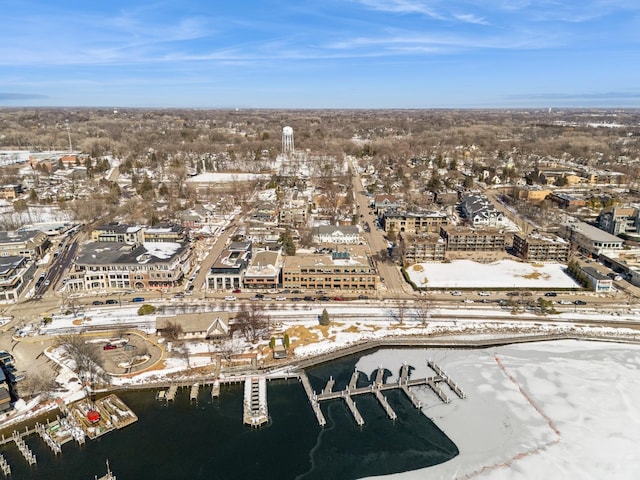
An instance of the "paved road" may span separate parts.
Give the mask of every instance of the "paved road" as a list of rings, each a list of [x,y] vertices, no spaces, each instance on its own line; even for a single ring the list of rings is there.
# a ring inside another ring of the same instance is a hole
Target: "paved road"
[[[369,206],[372,200],[364,191],[362,180],[353,162],[350,159],[350,166],[353,192],[355,199],[358,213],[362,215],[361,219],[369,224],[370,228],[369,232],[365,231],[363,235],[370,249],[373,256],[378,257],[387,251],[388,243],[384,236],[384,231],[378,231],[375,227],[375,215],[370,213]],[[391,261],[382,259],[376,262],[376,267],[381,278],[382,282],[383,295],[387,294],[383,290],[392,295],[406,295],[410,291],[403,278],[398,266]]]

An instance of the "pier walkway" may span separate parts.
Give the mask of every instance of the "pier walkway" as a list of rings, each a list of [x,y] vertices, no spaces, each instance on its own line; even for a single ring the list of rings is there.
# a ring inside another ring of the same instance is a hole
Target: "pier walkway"
[[[262,376],[260,377],[252,377],[245,380],[243,412],[243,422],[253,427],[258,427],[268,422],[269,420],[267,404],[267,398],[266,377]]]
[[[300,373],[300,378],[320,426],[326,426],[326,420],[320,408],[319,402],[336,399],[344,399],[356,422],[360,427],[365,423],[353,400],[353,396],[364,394],[373,394],[376,398],[390,419],[396,421],[397,415],[382,392],[394,389],[401,389],[416,408],[421,408],[422,404],[410,387],[427,386],[436,394],[441,401],[449,404],[450,400],[440,386],[444,382],[459,398],[466,398],[461,388],[446,375],[439,366],[432,361],[428,361],[428,366],[437,374],[428,378],[409,379],[409,368],[407,364],[402,365],[399,377],[396,382],[384,383],[384,369],[380,368],[376,371],[375,380],[369,385],[357,387],[357,382],[360,372],[356,371],[352,374],[347,387],[343,390],[333,391],[334,381],[332,376],[320,394],[316,393],[311,386],[307,376],[304,372]]]
[[[312,388],[305,372],[303,370],[300,374],[299,378],[308,397],[313,410],[318,422],[320,426],[324,427],[326,424],[326,420],[320,408],[318,401],[318,396]],[[326,389],[330,394],[334,382],[331,377],[327,385]]]

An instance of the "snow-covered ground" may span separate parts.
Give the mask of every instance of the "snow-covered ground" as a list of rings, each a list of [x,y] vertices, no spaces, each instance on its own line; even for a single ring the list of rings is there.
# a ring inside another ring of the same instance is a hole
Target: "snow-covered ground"
[[[425,469],[388,476],[394,479],[460,479],[475,478],[499,480],[540,479],[636,479],[640,470],[640,458],[637,447],[640,443],[640,405],[636,400],[640,395],[640,346],[596,342],[558,341],[476,350],[382,350],[362,358],[356,367],[369,374],[381,365],[396,373],[404,361],[416,368],[411,377],[417,378],[434,374],[426,365],[426,359],[433,359],[465,392],[468,398],[444,404],[425,388],[414,389],[424,403],[423,412],[458,445],[461,454],[446,463]]]
[[[269,175],[264,174],[242,173],[222,173],[208,172],[206,173],[202,173],[187,179],[187,183],[215,183],[242,182],[269,178]]]
[[[487,264],[480,263],[469,260],[459,260],[448,263],[422,263],[413,265],[406,270],[415,286],[425,288],[484,288],[488,289],[497,288],[580,288],[564,271],[565,267],[561,264],[550,263],[540,264],[522,263],[510,260],[503,260]]]
[[[475,350],[434,349],[404,350],[381,350],[361,358],[356,368],[368,374],[381,365],[395,373],[404,362],[414,367],[413,378],[432,375],[425,361],[432,358],[468,395],[463,401],[454,397],[451,403],[443,404],[427,388],[415,388],[424,406],[422,411],[458,445],[460,455],[443,464],[422,470],[393,475],[389,478],[407,480],[427,478],[439,479],[486,478],[492,479],[569,478],[598,478],[635,479],[640,468],[640,456],[636,453],[640,438],[640,405],[635,399],[640,397],[640,346],[608,342],[572,341],[552,341]],[[412,320],[400,326],[397,321],[371,319],[371,307],[363,306],[361,320],[335,320],[336,315],[352,310],[344,306],[335,307],[331,326],[323,331],[318,326],[317,315],[322,308],[313,307],[307,320],[300,320],[302,311],[279,311],[273,326],[280,331],[290,331],[296,355],[303,357],[328,351],[364,340],[396,335],[430,335],[434,338],[479,339],[511,332],[520,334],[550,332],[618,334],[620,338],[634,339],[636,332],[630,329],[596,328],[577,325],[570,321],[583,318],[624,320],[622,316],[593,312],[569,312],[553,317],[556,325],[540,325],[540,319],[528,321],[506,312],[492,311],[490,316],[505,317],[503,322],[485,320],[487,312],[480,310],[456,310],[453,318],[431,319],[426,327]],[[162,365],[133,377],[120,377],[113,382],[122,386],[158,381],[183,374],[188,379],[189,368],[205,366],[215,359],[215,347],[204,341],[190,343],[187,354],[166,355]],[[68,367],[64,352],[52,348],[47,355],[62,366],[58,381],[61,386],[58,396],[67,403],[83,395],[76,376]],[[93,309],[88,325],[133,322],[136,315],[135,307]],[[42,412],[42,405],[17,403],[13,422]],[[75,326],[71,316],[59,316],[53,322],[61,330]],[[248,344],[238,340],[234,350],[242,351]],[[301,341],[299,332],[306,332],[307,343]],[[447,313],[443,308],[433,312]]]

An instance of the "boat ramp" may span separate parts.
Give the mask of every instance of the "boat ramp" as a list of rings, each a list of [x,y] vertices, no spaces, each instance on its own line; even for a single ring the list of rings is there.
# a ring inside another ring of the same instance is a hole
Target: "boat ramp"
[[[428,366],[437,374],[426,378],[409,379],[409,366],[405,364],[401,367],[399,379],[395,382],[383,383],[384,369],[380,368],[376,371],[375,380],[367,386],[356,387],[360,372],[354,371],[346,388],[339,391],[332,390],[335,382],[331,376],[325,387],[318,395],[312,388],[305,372],[301,373],[299,378],[304,388],[315,415],[320,426],[326,426],[326,420],[320,407],[320,402],[337,399],[343,399],[351,413],[356,423],[360,426],[364,425],[364,420],[357,408],[356,403],[352,397],[369,393],[374,395],[390,419],[396,421],[397,415],[388,402],[382,392],[394,389],[401,389],[407,397],[416,408],[421,408],[422,404],[410,387],[427,386],[434,391],[440,400],[446,403],[451,401],[439,385],[444,383],[461,399],[466,398],[463,390],[432,361],[427,361]]]

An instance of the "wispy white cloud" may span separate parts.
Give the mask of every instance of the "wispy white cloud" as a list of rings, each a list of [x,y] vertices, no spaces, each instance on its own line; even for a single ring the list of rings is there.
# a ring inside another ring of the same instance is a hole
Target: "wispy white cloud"
[[[454,14],[454,18],[459,21],[471,24],[484,25],[490,25],[486,18],[478,16],[474,14]]]
[[[417,0],[355,0],[359,3],[369,8],[379,11],[402,14],[418,14],[437,19],[442,19],[445,18],[434,9],[429,2]]]

